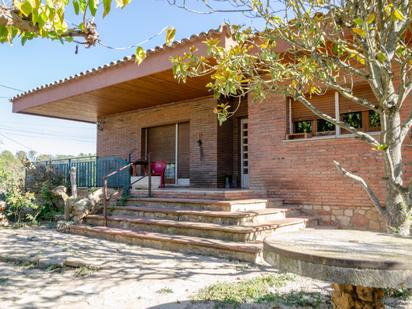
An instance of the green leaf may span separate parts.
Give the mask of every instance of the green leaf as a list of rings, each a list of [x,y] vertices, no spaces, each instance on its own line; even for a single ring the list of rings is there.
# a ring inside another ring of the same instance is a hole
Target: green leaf
[[[386,57],[384,53],[380,52],[377,54],[377,59],[382,63],[384,63],[386,61]]]
[[[25,1],[21,4],[20,9],[20,10],[24,16],[28,17],[32,12],[33,9],[31,3],[29,1]]]
[[[140,46],[136,48],[135,55],[135,62],[139,65],[141,64],[146,57],[146,53],[144,49]]]
[[[359,17],[358,17],[354,19],[354,23],[358,26],[361,26],[363,23],[364,22],[363,19],[362,19]]]
[[[110,12],[112,3],[112,0],[103,0],[103,4],[104,8],[103,17],[104,17]]]
[[[176,29],[173,27],[169,27],[168,29],[167,27],[166,34],[166,44],[169,45],[174,41],[175,37]]]
[[[386,151],[388,149],[388,145],[386,144],[378,144],[380,145],[376,146],[376,149],[379,151]]]
[[[90,13],[93,15],[91,16],[95,16],[96,14],[97,8],[97,4],[95,0],[90,0],[88,1]]]
[[[87,4],[86,0],[79,0],[79,4],[80,10],[81,13],[85,13],[87,6]]]
[[[79,0],[73,0],[72,3],[74,10],[75,14],[78,15],[80,11],[80,5]]]
[[[22,36],[21,39],[21,43],[23,47],[28,39],[26,36]]]

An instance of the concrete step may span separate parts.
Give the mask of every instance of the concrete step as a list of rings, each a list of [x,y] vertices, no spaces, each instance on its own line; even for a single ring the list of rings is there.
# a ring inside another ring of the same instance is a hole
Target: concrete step
[[[108,216],[108,226],[111,227],[126,229],[153,232],[167,234],[183,235],[201,237],[225,240],[242,242],[262,240],[276,231],[293,231],[305,228],[310,220],[306,218],[288,218],[268,221],[264,223],[258,223],[247,225],[224,225],[211,223],[169,220],[165,219],[157,219],[137,218],[121,216]],[[103,226],[105,223],[103,215],[88,215],[85,220],[86,223],[96,226]]]
[[[178,221],[203,222],[227,225],[243,225],[253,223],[263,223],[272,220],[284,219],[287,216],[299,215],[300,213],[293,209],[277,208],[269,208],[252,211],[233,212],[223,211],[176,209],[149,207],[121,206],[117,206],[111,209],[110,214],[114,216],[118,216],[137,217],[151,219],[166,219]]]
[[[214,256],[222,258],[226,258],[250,262],[258,262],[261,258],[262,242],[246,243],[239,243],[199,237],[175,235],[163,234],[144,231],[137,231],[127,230],[109,227],[97,226],[93,227],[85,225],[73,225],[68,228],[70,233],[109,240],[119,242],[135,245],[139,245],[166,250],[183,252],[188,253]]]
[[[203,199],[226,200],[235,200],[244,199],[259,198],[264,196],[264,192],[254,190],[242,189],[220,189],[194,188],[177,187],[173,188],[156,189],[152,190],[152,197],[159,198],[174,198],[178,196],[185,199]],[[147,190],[131,190],[130,194],[137,197],[147,197]]]
[[[129,197],[122,206],[128,206],[145,207],[156,208],[179,209],[204,210],[217,211],[253,211],[263,209],[265,209],[267,205],[267,199],[252,199],[230,200],[198,199],[200,198],[193,199],[177,198],[159,198]]]

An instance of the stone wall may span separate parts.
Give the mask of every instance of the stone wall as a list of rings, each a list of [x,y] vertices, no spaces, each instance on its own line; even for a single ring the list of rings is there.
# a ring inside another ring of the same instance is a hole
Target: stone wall
[[[338,206],[316,205],[303,205],[301,208],[305,214],[317,216],[320,218],[320,224],[342,228],[351,228],[361,230],[382,231],[386,231],[386,225],[376,209],[371,206],[344,206],[346,207]]]

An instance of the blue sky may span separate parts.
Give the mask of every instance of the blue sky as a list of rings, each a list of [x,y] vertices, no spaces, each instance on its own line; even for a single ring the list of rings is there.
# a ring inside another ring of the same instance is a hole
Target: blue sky
[[[133,53],[133,50],[113,50],[101,47],[94,47],[87,49],[81,47],[77,56],[75,52],[75,45],[57,43],[38,39],[27,43],[23,48],[17,40],[14,45],[0,45],[0,57],[1,61],[0,78],[0,84],[26,90],[111,61]],[[216,13],[209,15],[201,15],[189,12],[169,5],[166,0],[136,0],[123,10],[119,9],[114,9],[111,14],[102,20],[98,18],[96,22],[102,40],[105,44],[116,47],[128,46],[144,40],[168,26],[175,26],[177,30],[176,37],[178,39],[212,28],[216,28],[225,21],[236,23],[252,22],[239,14]],[[20,150],[34,150],[39,153],[60,154],[73,154],[95,152],[95,140],[96,130],[94,125],[76,122],[11,113],[11,106],[7,98],[19,93],[0,86],[0,151],[7,149],[13,152]],[[159,36],[143,46],[148,48],[164,43],[164,36]],[[198,1],[194,0],[189,2],[195,3]]]

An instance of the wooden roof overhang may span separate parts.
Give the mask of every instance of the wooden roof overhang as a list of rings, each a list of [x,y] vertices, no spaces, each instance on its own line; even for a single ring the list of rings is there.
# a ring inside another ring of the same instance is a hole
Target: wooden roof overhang
[[[207,50],[205,44],[201,43],[207,38],[216,37],[221,39],[222,44],[231,44],[223,31],[212,30],[175,43],[169,47],[163,46],[147,52],[147,58],[139,66],[135,64],[133,56],[101,67],[40,87],[17,96],[11,99],[13,106],[13,112],[95,123],[101,118],[113,114],[206,96],[211,95],[205,86],[210,80],[210,76],[188,79],[186,83],[180,83],[173,78],[170,56],[181,55],[192,46],[197,47],[199,55],[206,55]]]

